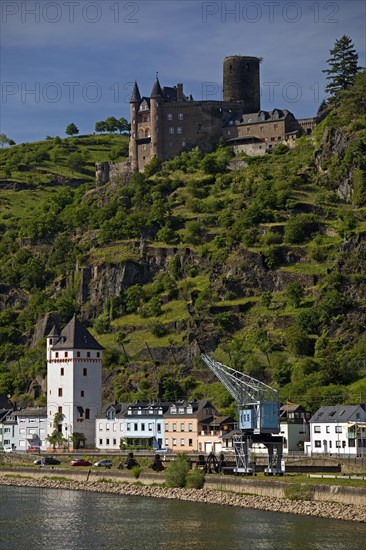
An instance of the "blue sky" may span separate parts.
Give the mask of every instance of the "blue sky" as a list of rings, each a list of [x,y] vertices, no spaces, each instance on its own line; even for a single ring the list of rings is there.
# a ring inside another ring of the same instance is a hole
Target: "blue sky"
[[[74,122],[82,133],[93,133],[95,122],[112,116],[129,118],[129,97],[133,82],[136,78],[142,94],[149,96],[157,70],[162,85],[172,85],[183,81],[185,94],[191,93],[195,99],[221,99],[222,63],[225,56],[238,54],[264,57],[261,68],[262,109],[272,109],[277,107],[290,109],[297,117],[313,116],[325,94],[323,69],[336,39],[346,34],[351,37],[359,54],[359,65],[365,66],[366,47],[365,42],[366,4],[365,0],[299,0],[294,2],[277,0],[249,1],[150,0],[140,1],[99,0],[95,1],[73,0],[9,1],[0,2],[1,18],[1,116],[0,131],[17,142],[33,141],[56,135],[63,136],[67,123]]]

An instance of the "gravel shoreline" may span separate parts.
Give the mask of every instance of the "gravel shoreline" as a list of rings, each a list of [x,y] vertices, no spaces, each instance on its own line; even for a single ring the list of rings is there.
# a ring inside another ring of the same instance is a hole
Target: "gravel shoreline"
[[[246,495],[235,493],[227,493],[216,490],[202,489],[203,490],[170,488],[92,481],[92,482],[68,480],[32,479],[0,476],[0,485],[7,486],[30,487],[53,489],[88,491],[154,498],[172,499],[195,502],[255,509],[272,512],[278,512],[357,522],[366,523],[366,506],[360,506],[328,502],[298,501],[253,495]]]

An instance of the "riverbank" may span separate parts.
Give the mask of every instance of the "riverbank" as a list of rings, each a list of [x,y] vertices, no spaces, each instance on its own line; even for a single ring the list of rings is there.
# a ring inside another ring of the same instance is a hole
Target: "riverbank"
[[[29,487],[109,493],[130,496],[140,496],[149,498],[172,499],[194,502],[255,509],[264,511],[285,513],[366,523],[366,505],[342,504],[330,502],[321,502],[301,500],[292,500],[273,497],[222,492],[218,490],[208,489],[197,490],[191,489],[168,488],[155,486],[147,486],[131,483],[122,483],[107,481],[83,481],[52,479],[43,476],[36,479],[7,474],[0,474],[0,485],[7,486]]]

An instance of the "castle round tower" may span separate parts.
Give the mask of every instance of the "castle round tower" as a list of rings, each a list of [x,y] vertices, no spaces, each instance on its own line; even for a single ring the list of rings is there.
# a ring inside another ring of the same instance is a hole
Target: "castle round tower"
[[[249,56],[229,56],[224,59],[223,70],[223,97],[224,101],[240,101],[244,102],[244,113],[252,113],[260,111],[260,66],[261,58]]]
[[[162,108],[162,104],[164,101],[164,97],[158,77],[157,75],[156,77],[150,97],[151,132],[151,159],[155,156],[158,158],[162,158],[163,148],[163,129]]]
[[[131,128],[129,146],[129,156],[131,163],[131,167],[133,171],[138,170],[138,149],[137,145],[138,131],[137,112],[141,101],[141,97],[139,89],[136,80],[134,86],[130,100],[130,112]]]

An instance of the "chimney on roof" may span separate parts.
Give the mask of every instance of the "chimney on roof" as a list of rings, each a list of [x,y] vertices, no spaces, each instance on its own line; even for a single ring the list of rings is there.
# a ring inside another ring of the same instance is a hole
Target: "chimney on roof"
[[[182,101],[184,97],[183,92],[183,85],[182,83],[178,83],[177,86],[177,101]]]

